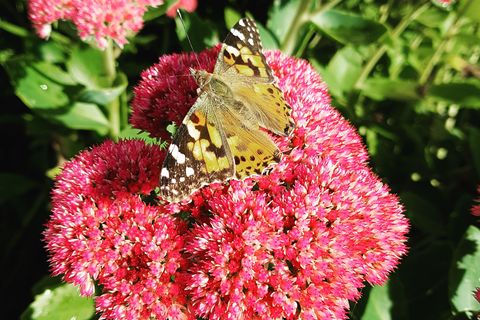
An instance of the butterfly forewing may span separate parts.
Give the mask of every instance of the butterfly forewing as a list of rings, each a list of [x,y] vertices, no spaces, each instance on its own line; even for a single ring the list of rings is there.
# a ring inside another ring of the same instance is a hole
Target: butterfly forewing
[[[160,174],[160,193],[170,201],[178,201],[190,194],[201,186],[214,181],[223,181],[235,175],[233,158],[229,149],[225,135],[215,115],[208,117],[212,104],[207,93],[197,99],[197,101],[178,129],[174,139],[170,145]]]
[[[266,61],[265,57],[262,52],[262,47],[258,30],[255,23],[251,19],[244,18],[239,21],[231,30],[227,36],[222,46],[215,68],[214,73],[223,74],[224,77],[233,77],[237,80],[242,77],[253,78],[258,82],[272,82],[275,80],[273,74]]]
[[[276,80],[261,50],[261,45],[258,30],[254,22],[249,19],[241,19],[234,27],[226,39],[222,47],[215,69],[224,71],[223,76],[230,86],[234,93],[240,99],[247,105],[260,121],[259,122],[262,127],[266,128],[279,135],[287,135],[294,127],[291,117],[291,107],[286,103],[282,92],[276,84]]]
[[[160,192],[168,201],[178,201],[184,198],[203,185],[215,181],[224,181],[231,178],[243,178],[257,174],[262,174],[271,164],[279,161],[280,152],[269,136],[259,128],[263,127],[278,135],[288,135],[294,125],[290,117],[290,106],[285,102],[282,91],[277,87],[275,78],[262,53],[262,48],[257,27],[251,19],[242,19],[234,26],[222,46],[212,75],[203,71],[194,73],[202,93],[183,121],[175,136],[164,161],[160,179]]]

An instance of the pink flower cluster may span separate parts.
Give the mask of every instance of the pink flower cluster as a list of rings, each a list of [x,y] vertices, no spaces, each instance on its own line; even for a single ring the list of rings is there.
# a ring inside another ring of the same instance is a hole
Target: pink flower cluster
[[[445,8],[447,8],[453,5],[456,1],[457,0],[432,0],[434,3]]]
[[[382,284],[406,252],[406,236],[408,224],[397,198],[367,167],[367,154],[356,131],[331,106],[326,86],[308,62],[287,57],[278,52],[267,52],[266,56],[292,109],[296,127],[290,137],[273,137],[284,155],[269,174],[211,184],[196,192],[179,204],[166,203],[152,192],[157,183],[165,150],[137,141],[107,142],[81,154],[67,164],[57,180],[53,196],[53,214],[44,233],[54,274],[63,274],[66,281],[79,285],[83,294],[93,295],[93,283],[103,287],[96,301],[97,310],[104,319],[168,318],[249,319],[281,318],[290,319],[345,319],[349,301],[357,300],[365,283]],[[193,54],[167,55],[142,74],[142,82],[136,87],[132,123],[156,137],[168,137],[164,129],[166,123],[181,120],[196,99],[196,84],[188,75],[188,67],[197,67]],[[199,53],[200,67],[212,72],[219,47]]]
[[[75,24],[82,39],[93,37],[100,48],[105,48],[107,44],[108,39],[113,39],[120,47],[127,43],[126,35],[137,32],[143,27],[143,16],[146,11],[148,6],[157,6],[163,4],[164,0],[29,0],[28,5],[29,17],[39,36],[43,38],[48,37],[51,31],[51,24],[59,20],[70,20]],[[168,12],[170,16],[173,16],[177,8],[183,8],[191,12],[195,10],[197,4],[196,0],[185,1],[179,0],[170,7]]]

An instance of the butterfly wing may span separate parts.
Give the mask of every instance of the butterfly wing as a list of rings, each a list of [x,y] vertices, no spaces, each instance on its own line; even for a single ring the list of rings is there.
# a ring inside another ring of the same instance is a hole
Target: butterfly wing
[[[216,99],[208,94],[202,94],[199,98],[178,129],[174,139],[170,145],[160,174],[160,192],[162,196],[171,202],[179,201],[204,185],[216,181],[223,181],[235,177],[240,179],[257,174],[262,174],[266,168],[279,161],[279,150],[269,137],[250,121],[245,121],[244,105],[240,103],[229,100]]]
[[[280,152],[269,136],[260,130],[259,125],[278,134],[287,135],[293,127],[290,117],[290,107],[284,100],[282,91],[276,86],[275,78],[264,57],[257,27],[252,20],[242,19],[232,29],[222,46],[213,74],[220,86],[211,85],[201,88],[204,90],[181,124],[165,158],[160,177],[160,193],[171,202],[181,200],[203,185],[216,181],[224,181],[232,177],[243,178],[256,174],[262,174],[269,165],[278,161]],[[209,81],[201,81],[204,85]],[[200,78],[204,77],[200,72]],[[228,92],[232,92],[233,98]]]
[[[235,177],[241,179],[254,175],[261,175],[271,164],[279,162],[280,157],[280,152],[269,136],[265,133],[261,131],[257,125],[238,116],[241,112],[234,112],[239,109],[229,106],[223,108],[220,116],[222,120],[222,128],[227,140],[230,152],[231,152],[235,166]]]
[[[221,49],[215,68],[214,73],[221,75],[224,80],[229,86],[237,99],[241,101],[248,107],[255,116],[261,126],[270,130],[279,135],[288,135],[294,126],[290,116],[291,114],[291,108],[286,102],[284,98],[283,93],[276,84],[276,80],[271,69],[268,65],[262,51],[262,47],[258,30],[254,22],[247,18],[243,18],[235,25],[227,36]]]
[[[224,181],[235,176],[233,157],[228,146],[228,142],[216,115],[212,110],[213,104],[210,96],[205,93],[200,96],[180,125],[172,142],[169,147],[160,175],[160,194],[171,202],[176,202],[186,197],[203,185],[216,181]]]

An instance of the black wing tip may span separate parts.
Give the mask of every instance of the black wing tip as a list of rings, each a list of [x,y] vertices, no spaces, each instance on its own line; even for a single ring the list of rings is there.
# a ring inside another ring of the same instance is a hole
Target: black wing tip
[[[240,27],[251,27],[255,29],[258,33],[258,28],[256,23],[254,19],[253,18],[245,17],[237,21],[237,23],[231,28],[234,29],[240,29]]]

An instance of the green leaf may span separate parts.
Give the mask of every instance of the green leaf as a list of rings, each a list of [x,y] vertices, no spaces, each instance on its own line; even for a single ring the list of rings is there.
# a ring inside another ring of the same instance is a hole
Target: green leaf
[[[293,0],[289,1],[275,1],[274,4],[269,12],[269,18],[267,22],[267,27],[275,36],[279,43],[283,43],[289,29],[292,24],[298,10],[299,5],[301,4],[301,0]]]
[[[473,293],[480,285],[480,270],[479,266],[480,258],[480,229],[475,226],[470,226],[466,231],[463,238],[460,242],[455,250],[449,275],[449,293],[452,304],[457,312],[468,312],[472,316],[471,312],[480,310],[480,303],[474,298]]]
[[[182,48],[187,51],[191,51],[192,49],[187,39],[187,33],[192,43],[193,51],[199,51],[213,46],[219,43],[218,33],[216,33],[214,24],[206,20],[200,19],[196,13],[192,13],[188,15],[183,15],[184,22],[185,24],[185,28],[178,17],[175,18],[176,26],[176,32],[178,37],[182,44]]]
[[[34,300],[30,305],[26,311],[22,314],[21,319],[25,320],[29,319],[34,320],[52,320],[77,319],[75,320],[90,319],[95,313],[94,302],[92,298],[81,297],[78,292],[78,289],[74,286],[69,284],[65,284],[52,289],[46,289],[40,294],[36,295]]]
[[[368,128],[366,129],[365,138],[366,142],[368,151],[369,153],[373,157],[377,154],[378,150],[379,140],[377,132]]]
[[[43,60],[52,63],[64,63],[66,58],[66,53],[64,47],[59,44],[58,42],[52,41],[48,41],[44,42],[41,42],[38,48],[39,53],[42,59]]]
[[[105,105],[111,102],[115,99],[122,93],[126,90],[128,83],[128,79],[124,73],[119,73],[112,87],[108,88],[94,89],[86,89],[80,92],[78,99],[85,102],[98,104],[101,105]]]
[[[379,100],[379,101],[387,99],[407,101],[410,100],[415,100],[420,98],[418,91],[418,86],[416,82],[403,80],[396,80],[385,78],[368,78],[363,84],[360,88],[363,94],[375,100]]]
[[[332,9],[332,10],[321,11],[311,17],[311,22],[321,31],[332,38],[344,44],[352,44],[356,45],[363,44],[368,44],[376,41],[387,32],[387,28],[383,25],[375,21],[363,18],[361,16],[350,13]]]
[[[419,22],[427,27],[431,28],[435,28],[439,27],[444,23],[448,16],[448,12],[437,7],[430,7],[429,9],[422,12],[415,20]]]
[[[175,123],[171,123],[167,126],[166,131],[170,133],[172,137],[176,134],[178,128],[176,124]]]
[[[146,142],[146,143],[158,145],[162,143],[158,139],[150,137],[148,133],[147,132],[143,132],[138,129],[134,128],[129,125],[121,131],[119,135],[120,140],[121,139],[140,139]]]
[[[109,85],[109,81],[107,75],[105,74],[104,57],[101,51],[92,47],[75,47],[72,52],[70,57],[67,62],[67,68],[73,79],[82,84],[88,88],[103,88]]]
[[[47,76],[51,79],[60,84],[68,86],[73,86],[78,84],[70,75],[70,74],[63,70],[59,67],[53,64],[40,61],[42,62],[35,63],[35,68],[40,72]]]
[[[72,129],[85,130],[96,130],[99,134],[104,135],[108,132],[109,127],[109,123],[107,119],[100,109],[97,105],[88,103],[76,102],[69,108],[67,112],[59,115],[54,115],[51,117],[61,123],[67,127]]]
[[[454,82],[436,85],[433,85],[428,92],[428,96],[436,100],[444,101],[452,103],[458,104],[463,107],[480,108],[480,81],[476,80],[470,80],[472,81],[458,82]]]
[[[268,49],[277,49],[279,48],[279,44],[275,36],[271,31],[264,27],[261,23],[257,22],[256,22],[260,35],[263,47],[263,48]]]
[[[468,17],[476,22],[480,22],[480,0],[464,0],[460,1],[460,6],[459,10],[463,12],[466,17]]]
[[[473,160],[473,164],[476,170],[479,179],[480,181],[480,143],[479,145],[480,139],[480,130],[474,127],[471,127],[469,131],[469,142],[470,152],[472,156]]]
[[[54,109],[62,107],[68,104],[69,98],[64,91],[64,87],[49,77],[49,75],[42,72],[42,66],[44,72],[46,63],[33,63],[24,59],[9,60],[5,65],[5,67],[11,79],[12,84],[15,89],[15,93],[30,109]]]
[[[229,7],[227,6],[224,11],[224,16],[225,22],[227,29],[229,29],[233,27],[242,17],[242,15],[237,11],[231,7]]]
[[[346,46],[335,53],[333,57],[329,62],[326,69],[329,74],[333,77],[335,81],[335,85],[342,91],[346,92],[351,90],[361,73],[363,60],[362,57],[355,48],[350,46]]]
[[[388,283],[382,286],[376,286],[371,289],[370,293],[364,314],[362,315],[362,319],[375,320],[392,320],[391,312],[393,305],[393,303],[389,295],[389,285]]]
[[[153,20],[165,14],[168,8],[168,3],[163,3],[163,4],[157,7],[148,7],[148,11],[144,14],[143,19],[145,22]]]
[[[405,192],[400,194],[400,198],[405,205],[407,217],[410,219],[413,225],[428,234],[441,235],[444,231],[444,227],[440,219],[441,215],[440,210],[435,207],[432,203],[426,200],[419,195],[412,192]]]

